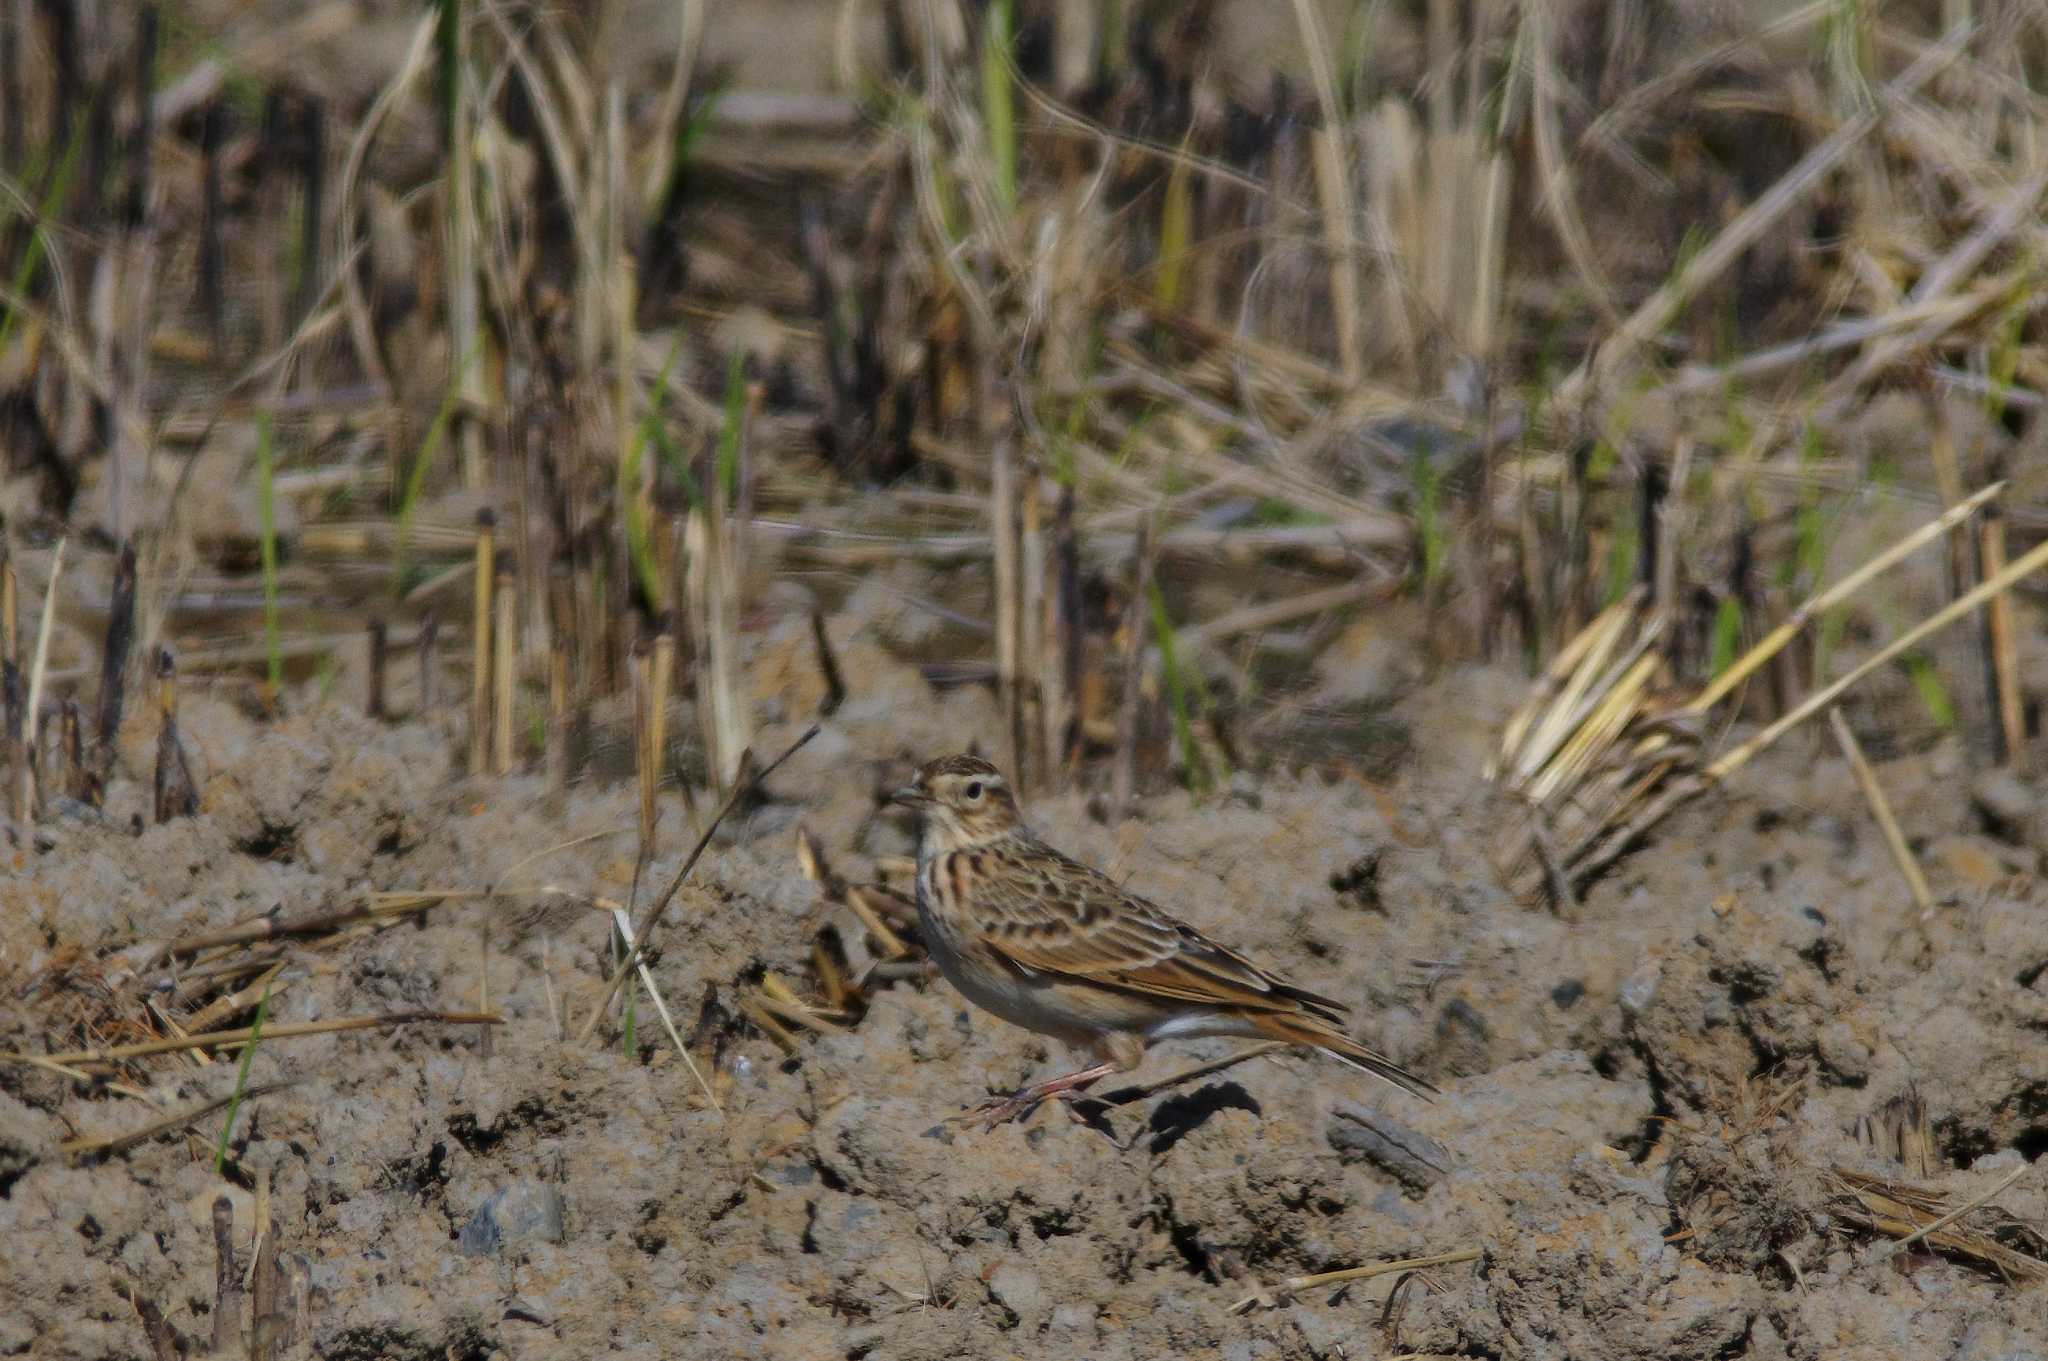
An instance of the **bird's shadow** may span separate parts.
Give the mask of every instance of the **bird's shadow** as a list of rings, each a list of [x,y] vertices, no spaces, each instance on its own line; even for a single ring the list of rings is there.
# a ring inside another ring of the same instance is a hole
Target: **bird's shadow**
[[[1167,1096],[1153,1110],[1143,1132],[1150,1133],[1149,1152],[1155,1156],[1164,1153],[1220,1111],[1237,1108],[1262,1117],[1262,1108],[1243,1086],[1233,1080],[1206,1084],[1196,1089]],[[1129,1087],[1106,1093],[1098,1098],[1078,1104],[1078,1112],[1091,1127],[1115,1138],[1106,1120],[1107,1110],[1140,1100],[1147,1094],[1142,1087]],[[1129,1144],[1134,1145],[1142,1134],[1133,1136]]]

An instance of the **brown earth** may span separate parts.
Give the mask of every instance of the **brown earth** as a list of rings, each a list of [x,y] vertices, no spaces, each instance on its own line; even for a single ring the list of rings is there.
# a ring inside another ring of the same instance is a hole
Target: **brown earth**
[[[1115,1142],[1052,1111],[982,1136],[943,1119],[1066,1058],[920,978],[878,984],[864,1018],[787,1056],[735,1013],[737,992],[766,971],[806,980],[815,896],[792,851],[802,821],[849,874],[910,850],[908,829],[873,799],[899,759],[959,747],[995,725],[984,690],[934,692],[887,648],[896,621],[864,591],[832,626],[852,694],[704,863],[673,909],[655,972],[724,1108],[712,1111],[642,1003],[636,1054],[559,1033],[558,1000],[587,1009],[606,968],[604,925],[574,917],[550,937],[503,920],[481,953],[486,907],[448,903],[406,923],[298,947],[271,1022],[474,1004],[483,959],[500,1029],[429,1026],[262,1043],[250,1080],[293,1083],[250,1104],[230,1149],[244,1185],[267,1184],[284,1262],[302,1266],[310,1348],[323,1357],[643,1356],[824,1358],[1426,1355],[1609,1358],[2013,1357],[2048,1355],[2048,1296],[1923,1249],[1895,1256],[1850,1232],[1829,1167],[1929,1184],[1964,1200],[2048,1146],[2048,917],[2038,876],[2048,825],[2040,786],[1980,777],[1953,738],[1881,766],[1943,906],[1922,933],[1846,767],[1805,732],[1662,829],[1563,918],[1521,908],[1497,886],[1485,852],[1500,824],[1479,771],[1523,683],[1507,669],[1427,670],[1413,636],[1382,640],[1413,687],[1377,714],[1382,782],[1320,773],[1244,775],[1209,802],[1163,792],[1115,829],[1079,793],[1033,802],[1039,830],[1228,941],[1358,1008],[1359,1032],[1445,1089],[1431,1105],[1311,1059],[1260,1060],[1101,1113]],[[43,1050],[69,1000],[36,988],[71,950],[98,952],[103,984],[141,994],[113,947],[349,903],[371,888],[563,887],[622,899],[632,878],[631,790],[585,786],[552,818],[537,776],[476,785],[456,778],[443,724],[380,725],[308,688],[277,723],[256,723],[222,694],[190,693],[184,717],[205,800],[199,818],[133,830],[147,793],[139,729],[102,815],[74,809],[15,853],[4,964],[0,1043]],[[212,1335],[216,1115],[96,1164],[70,1166],[55,1145],[155,1119],[139,1100],[85,1096],[56,1074],[11,1065],[0,1084],[0,1354],[62,1358],[144,1354],[136,1294],[192,1339]],[[817,699],[803,611],[758,620],[754,672],[766,750],[779,750]],[[1471,1247],[1480,1260],[1436,1269],[1383,1308],[1394,1276],[1233,1316],[1231,1304],[1289,1275]],[[233,1067],[160,1064],[155,1095],[169,1112],[227,1093]],[[650,882],[665,882],[693,834],[670,797]],[[2015,1219],[2042,1226],[2048,1190],[2025,1178],[1999,1198]],[[1140,1080],[1230,1049],[1222,1042],[1156,1050]],[[236,1244],[247,1263],[256,1199],[236,1189]]]

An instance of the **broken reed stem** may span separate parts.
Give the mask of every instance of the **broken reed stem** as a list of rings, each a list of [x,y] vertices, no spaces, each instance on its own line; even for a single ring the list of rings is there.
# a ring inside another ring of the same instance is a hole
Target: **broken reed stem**
[[[2020,1180],[2031,1168],[2031,1163],[2022,1163],[1998,1183],[1949,1212],[1922,1226],[1907,1236],[1897,1241],[1888,1256],[1895,1256],[1927,1237],[1938,1232],[1968,1214],[1988,1203]]]
[[[1878,780],[1840,709],[1836,707],[1829,711],[1830,724],[1878,825],[1894,862],[1908,886],[1923,921],[1931,919],[1935,909],[1934,898],[1902,832]]]
[[[486,403],[479,290],[480,237],[476,198],[475,142],[468,79],[469,41],[464,0],[443,0],[450,13],[441,35],[448,48],[443,54],[447,170],[445,206],[447,238],[447,294],[450,369],[447,380],[459,397],[456,425],[463,485],[471,491],[483,491],[487,481],[480,418]],[[473,740],[471,774],[483,773],[483,748]],[[486,556],[482,570],[488,571],[490,559]]]
[[[1931,387],[1924,401],[1928,426],[1928,449],[1937,487],[1946,506],[1953,507],[1964,500],[1963,483],[1956,446],[1953,421],[1948,402],[1939,389]],[[1963,589],[1968,576],[1967,532],[1958,525],[1949,530],[1947,546],[1947,590],[1951,596]]]
[[[117,561],[104,645],[97,710],[97,728],[93,770],[95,784],[103,786],[112,769],[124,702],[124,682],[129,652],[133,643],[137,589],[137,554],[132,537],[123,544]]]
[[[721,823],[747,792],[756,788],[822,730],[814,723],[769,765],[756,771],[734,789],[721,806],[662,894],[649,903],[634,931],[634,942],[608,982],[604,992],[575,1037],[578,1044],[587,1040],[629,972],[638,962],[662,913],[706,849]]]
[[[160,647],[157,654],[158,707],[160,728],[156,757],[153,808],[156,822],[160,824],[174,818],[194,816],[198,807],[198,796],[178,732],[176,675],[174,659],[169,647]]]
[[[1269,1290],[1245,1297],[1232,1306],[1232,1313],[1243,1314],[1255,1308],[1274,1307],[1287,1297],[1305,1289],[1351,1282],[1394,1273],[1423,1270],[1478,1260],[1483,1254],[1482,1248],[1471,1248],[1434,1255],[1412,1258],[1290,1278]]]
[[[90,801],[90,776],[85,763],[81,713],[75,698],[67,697],[59,705],[60,726],[59,744],[70,798],[82,803]]]
[[[495,660],[494,740],[496,774],[504,777],[514,771],[514,696],[517,661],[518,628],[516,614],[517,600],[510,552],[498,553],[494,587],[495,621],[493,637]]]
[[[234,1267],[233,1203],[226,1195],[219,1195],[212,1202],[211,1215],[216,1257],[216,1297],[212,1313],[212,1350],[217,1356],[231,1355],[241,1327],[241,1280]]]
[[[665,613],[656,623],[652,646],[648,719],[648,755],[650,771],[650,798],[657,796],[667,748],[666,720],[675,664],[676,645],[672,619]]]
[[[1048,758],[1046,788],[1063,787],[1068,769],[1068,725],[1073,689],[1077,681],[1080,632],[1078,547],[1074,529],[1074,490],[1062,486],[1053,526],[1052,586],[1043,599],[1044,618],[1040,651],[1039,708],[1043,729],[1041,740]]]
[[[19,595],[17,574],[11,551],[11,535],[6,533],[4,523],[0,523],[0,661],[18,667],[20,662],[19,645]]]
[[[2002,761],[2022,777],[2028,773],[2028,762],[2012,608],[2008,594],[2000,593],[1991,599],[1986,610],[1986,629],[1990,664],[1988,668],[1993,703],[1999,717]],[[2006,519],[1997,506],[1989,508],[1978,526],[1979,575],[1986,578],[1996,576],[2006,568]]]
[[[653,659],[648,639],[643,634],[633,645],[630,672],[634,727],[635,765],[638,800],[639,861],[643,864],[652,857],[657,813],[655,795],[658,767],[652,744],[652,717]]]
[[[439,620],[438,612],[430,610],[421,621],[417,637],[418,682],[418,718],[431,719],[438,702],[438,680],[437,655]]]
[[[488,508],[478,511],[474,558],[474,579],[471,717],[468,769],[472,776],[483,774],[487,768],[489,731],[491,632],[493,621],[492,596],[495,562],[494,536],[495,514]]]
[[[1328,254],[1332,310],[1340,370],[1348,384],[1355,384],[1363,377],[1363,360],[1359,329],[1360,316],[1358,274],[1351,227],[1350,188],[1344,165],[1340,123],[1332,121],[1311,132],[1312,166],[1322,214],[1326,250]],[[1306,8],[1306,0],[1296,0],[1298,10]]]
[[[847,694],[844,678],[831,643],[823,610],[814,608],[811,613],[811,624],[814,649],[820,672],[826,688],[818,709],[821,716],[831,716],[843,704]]]
[[[254,1032],[250,1027],[94,1049],[37,1055],[22,1051],[0,1051],[0,1062],[37,1062],[71,1064],[107,1064],[127,1059],[249,1042]],[[482,1013],[412,1010],[369,1016],[263,1026],[261,1034],[265,1041],[426,1022],[456,1025],[500,1025],[502,1017]]]
[[[655,1008],[664,1028],[713,1111],[723,1117],[722,1107],[710,1082],[696,1062],[676,1027],[652,973],[642,959],[636,964],[639,978]],[[633,950],[632,927],[624,907],[615,907],[612,913],[616,927],[622,936],[629,951]]]
[[[381,617],[369,619],[367,626],[367,692],[365,710],[367,716],[375,721],[385,718],[386,673],[388,638],[388,626]]]
[[[260,941],[324,934],[357,922],[395,918],[426,910],[446,901],[477,901],[493,896],[486,890],[446,890],[372,891],[367,902],[335,911],[319,911],[293,918],[279,919],[267,915],[223,929],[169,943],[156,950],[156,960],[229,946],[245,945]]]
[[[725,478],[714,470],[704,502],[690,517],[688,539],[689,581],[697,637],[704,643],[699,661],[700,709],[704,717],[713,788],[730,791],[739,776],[740,757],[748,745],[746,718],[741,706],[737,674],[737,583],[733,571]]]
[[[989,506],[992,533],[996,662],[998,701],[1003,720],[1002,749],[1005,769],[1022,782],[1027,780],[1019,765],[1021,722],[1018,677],[1019,621],[1019,552],[1017,518],[1017,491],[1013,455],[1008,438],[997,436],[991,450],[991,486]]]
[[[1035,463],[1025,464],[1021,490],[1021,534],[1020,629],[1017,685],[1020,689],[1019,724],[1030,788],[1049,788],[1051,755],[1043,716],[1046,633],[1046,548],[1043,522],[1042,479]]]
[[[2048,542],[2044,542],[1869,658],[1830,685],[1813,694],[1786,715],[1712,763],[1701,773],[1708,783],[1720,781],[1792,727],[1834,701],[1846,689],[2009,588],[2015,582],[2048,565]]]
[[[237,1097],[231,1092],[193,1108],[161,1118],[137,1129],[116,1135],[79,1137],[62,1142],[57,1147],[57,1153],[69,1157],[80,1157],[93,1154],[111,1155],[142,1144],[159,1135],[172,1132],[224,1109]],[[245,1104],[294,1084],[285,1080],[251,1085],[239,1092],[240,1103]]]
[[[1806,600],[1782,623],[1703,689],[1687,707],[1688,713],[1701,714],[1711,708],[1778,652],[1808,623],[1861,588],[1865,583],[1962,521],[2001,492],[2006,484],[2001,480],[1950,507],[1942,516],[1925,524],[1820,593]],[[1809,713],[1816,707],[1810,697],[1803,709]]]
[[[1113,817],[1119,820],[1129,811],[1135,792],[1137,751],[1142,697],[1144,640],[1152,567],[1152,526],[1148,519],[1139,530],[1133,569],[1133,589],[1125,610],[1123,649],[1123,693],[1118,718],[1116,758],[1112,776]]]
[[[54,549],[29,679],[29,686],[23,720],[22,757],[17,769],[17,821],[25,824],[33,820],[37,803],[36,776],[39,748],[39,728],[50,641],[55,625],[55,607],[67,538],[60,538]]]
[[[548,697],[548,723],[546,736],[547,790],[548,809],[553,816],[560,816],[565,807],[569,773],[568,735],[569,731],[569,644],[559,624],[551,629],[549,648]]]

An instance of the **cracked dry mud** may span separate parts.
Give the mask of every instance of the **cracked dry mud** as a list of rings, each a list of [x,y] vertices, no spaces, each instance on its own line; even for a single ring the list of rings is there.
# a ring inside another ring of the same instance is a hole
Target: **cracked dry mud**
[[[1964,798],[1973,766],[1951,740],[1884,764],[1884,779],[1946,905],[1921,936],[1847,769],[1799,735],[1722,793],[1682,813],[1591,890],[1573,921],[1523,909],[1497,887],[1483,850],[1498,825],[1478,771],[1522,683],[1506,669],[1451,668],[1379,714],[1403,753],[1374,776],[1269,773],[1207,803],[1164,792],[1119,829],[1093,819],[1083,794],[1031,801],[1046,837],[1307,985],[1356,1004],[1360,1033],[1445,1088],[1429,1105],[1312,1058],[1255,1061],[1105,1115],[1122,1148],[1052,1111],[982,1136],[944,1127],[943,1118],[1064,1058],[926,979],[880,984],[859,1024],[785,1055],[735,1014],[737,989],[768,971],[804,978],[815,897],[792,852],[800,819],[848,874],[909,849],[908,830],[873,803],[882,762],[958,747],[994,722],[980,691],[933,693],[858,626],[833,625],[854,693],[679,894],[655,971],[724,1105],[714,1113],[643,1010],[639,1053],[561,1038],[549,998],[589,1001],[606,968],[603,920],[571,920],[551,938],[493,936],[489,1000],[506,1019],[484,1053],[477,1030],[427,1026],[262,1044],[251,1080],[294,1084],[252,1103],[233,1144],[243,1174],[269,1180],[281,1254],[306,1268],[310,1352],[330,1358],[606,1355],[701,1358],[1181,1357],[2008,1358],[2048,1355],[2048,1293],[1924,1251],[1883,1259],[1845,1229],[1826,1169],[1837,1166],[1973,1194],[2048,1146],[2048,908],[2039,879],[2042,787],[2001,785]],[[586,786],[553,818],[535,777],[475,785],[454,778],[448,733],[426,724],[383,726],[307,694],[284,721],[260,725],[198,690],[184,711],[205,798],[201,817],[133,833],[148,734],[136,731],[103,817],[59,817],[3,887],[12,921],[0,1011],[5,1047],[42,1048],[44,1009],[22,986],[57,953],[216,928],[267,910],[339,906],[364,890],[552,883],[623,898],[631,875],[632,791]],[[67,1165],[58,1142],[145,1123],[137,1102],[83,1098],[53,1074],[11,1067],[0,1081],[0,1354],[70,1359],[147,1353],[131,1294],[147,1296],[186,1337],[213,1333],[212,1119],[91,1166]],[[270,1015],[278,1022],[475,1002],[483,907],[447,904],[414,921],[305,949]],[[1288,1275],[1470,1246],[1484,1256],[1410,1283],[1386,1311],[1390,1277],[1234,1316],[1233,1302]],[[796,611],[761,637],[753,675],[767,714],[811,711],[805,618]],[[155,1069],[171,1109],[224,1093],[233,1065]],[[1927,1112],[1923,1168],[1881,1136],[1915,1093]],[[666,879],[691,837],[671,799],[650,881]],[[2048,1188],[2024,1177],[1999,1203],[2039,1228]],[[1222,1043],[1156,1049],[1141,1079],[1229,1050]],[[252,1197],[235,1193],[237,1243],[249,1251]],[[787,721],[759,734],[764,751],[794,734]]]

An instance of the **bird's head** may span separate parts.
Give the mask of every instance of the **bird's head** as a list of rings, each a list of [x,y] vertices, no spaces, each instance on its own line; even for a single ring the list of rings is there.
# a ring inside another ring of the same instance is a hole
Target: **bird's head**
[[[893,801],[917,810],[924,818],[927,838],[934,836],[949,846],[970,846],[997,839],[1015,828],[1021,820],[1018,804],[1006,780],[993,764],[974,756],[958,755],[932,760],[920,768],[910,783],[892,794]]]

